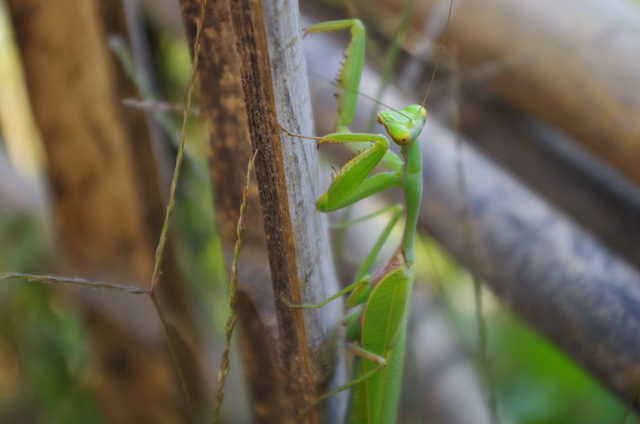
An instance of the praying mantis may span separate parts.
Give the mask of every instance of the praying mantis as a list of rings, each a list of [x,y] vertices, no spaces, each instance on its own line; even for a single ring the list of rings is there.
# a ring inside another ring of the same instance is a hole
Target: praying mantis
[[[376,424],[395,423],[399,401],[407,325],[408,305],[413,282],[416,229],[422,194],[422,159],[421,148],[417,138],[425,125],[427,112],[423,105],[412,105],[400,110],[389,110],[378,113],[377,119],[394,142],[400,146],[402,158],[389,149],[390,142],[384,134],[351,133],[348,128],[354,118],[365,52],[365,28],[358,18],[320,23],[308,28],[303,35],[349,29],[352,37],[337,82],[342,89],[337,93],[338,113],[334,133],[321,137],[312,137],[293,134],[281,128],[289,136],[318,140],[318,145],[337,143],[345,144],[368,143],[366,147],[350,159],[334,174],[329,189],[316,202],[317,210],[324,213],[341,209],[393,186],[400,187],[404,192],[404,205],[396,205],[368,216],[391,211],[392,217],[379,239],[357,272],[354,283],[321,303],[296,305],[287,302],[291,308],[319,308],[349,292],[347,305],[350,309],[345,320],[347,350],[355,356],[354,367],[355,378],[350,382],[321,396],[302,413],[326,398],[353,387],[347,422]],[[402,241],[393,255],[371,275],[370,270],[384,243],[404,211],[405,219]],[[389,171],[370,175],[379,164]]]

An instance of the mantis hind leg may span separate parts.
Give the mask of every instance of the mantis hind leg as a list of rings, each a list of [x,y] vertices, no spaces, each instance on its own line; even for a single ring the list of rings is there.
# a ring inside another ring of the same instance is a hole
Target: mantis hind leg
[[[358,273],[355,275],[357,280],[369,272],[374,262],[388,238],[392,230],[395,226],[404,211],[404,207],[400,204],[396,204],[355,220],[342,224],[344,226],[350,226],[372,218],[384,213],[391,212],[391,218],[359,269]]]
[[[306,308],[317,309],[321,308],[332,301],[337,299],[343,295],[353,290],[355,292],[361,292],[363,288],[369,284],[371,277],[367,275],[353,283],[329,298],[317,304],[298,304],[300,305],[292,304],[283,298],[283,301],[291,308]]]
[[[385,227],[357,273],[353,283],[329,298],[317,304],[293,304],[285,299],[282,300],[291,308],[311,308],[316,309],[321,308],[332,301],[337,299],[348,292],[352,292],[347,301],[347,306],[352,307],[356,305],[364,303],[370,294],[370,290],[367,290],[372,277],[367,274],[372,265],[390,234],[403,212],[403,206],[398,204],[383,209],[374,213],[340,225],[342,227],[348,227],[388,212],[392,212],[392,217]]]
[[[347,345],[347,350],[355,356],[374,362],[377,366],[377,367],[344,385],[322,395],[315,401],[304,409],[300,414],[301,417],[312,408],[323,400],[333,395],[351,388],[370,378],[387,367],[387,363],[386,359],[362,348],[354,344]]]

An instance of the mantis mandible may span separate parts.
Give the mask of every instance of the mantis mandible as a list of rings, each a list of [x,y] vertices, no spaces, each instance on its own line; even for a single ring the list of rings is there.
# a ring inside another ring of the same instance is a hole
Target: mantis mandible
[[[413,282],[416,228],[422,195],[422,157],[420,144],[417,139],[426,122],[427,112],[423,105],[412,105],[400,110],[389,110],[378,113],[377,118],[393,141],[401,147],[402,159],[389,149],[390,143],[386,136],[378,134],[352,133],[348,128],[354,118],[365,52],[365,28],[358,19],[319,23],[308,28],[304,34],[350,29],[352,37],[347,49],[346,57],[338,78],[338,84],[344,89],[337,93],[338,114],[334,133],[321,137],[308,137],[283,131],[292,136],[317,140],[319,145],[326,143],[369,143],[367,147],[347,161],[334,176],[328,190],[316,201],[316,209],[321,212],[335,211],[393,186],[401,187],[404,192],[404,205],[396,205],[370,215],[392,211],[392,218],[356,275],[355,282],[327,300],[315,305],[288,305],[297,308],[319,308],[349,292],[347,305],[350,309],[345,320],[347,350],[355,356],[354,365],[355,378],[350,382],[319,397],[309,408],[332,395],[353,387],[347,423],[383,424],[396,422],[404,357],[409,298]],[[387,237],[404,211],[405,224],[401,243],[392,256],[370,276],[369,271]],[[378,164],[389,171],[370,175]]]

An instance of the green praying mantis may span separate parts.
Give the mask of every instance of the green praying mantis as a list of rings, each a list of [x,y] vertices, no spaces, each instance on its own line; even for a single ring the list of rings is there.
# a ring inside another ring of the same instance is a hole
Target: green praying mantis
[[[362,219],[390,211],[393,217],[357,272],[355,282],[333,296],[318,304],[288,305],[295,308],[319,308],[349,292],[347,305],[350,309],[345,320],[347,350],[354,355],[354,380],[321,396],[303,412],[330,396],[353,387],[350,401],[347,422],[375,424],[395,423],[399,401],[407,324],[409,298],[413,283],[416,229],[422,195],[422,152],[417,138],[425,125],[427,112],[423,105],[412,105],[400,110],[389,110],[378,113],[377,119],[394,142],[400,146],[402,158],[389,149],[390,142],[384,134],[351,133],[348,128],[354,118],[365,52],[365,28],[358,19],[319,23],[308,28],[304,34],[350,29],[351,38],[338,80],[341,89],[337,94],[338,114],[334,133],[321,137],[308,137],[283,131],[292,136],[317,140],[319,145],[326,143],[354,144],[367,142],[368,146],[347,161],[333,177],[329,189],[316,202],[316,209],[323,213],[338,210],[393,186],[400,187],[404,192],[404,205],[396,205],[370,215]],[[393,255],[371,275],[370,270],[384,243],[404,211],[405,224],[401,243]],[[378,164],[389,170],[371,175]]]

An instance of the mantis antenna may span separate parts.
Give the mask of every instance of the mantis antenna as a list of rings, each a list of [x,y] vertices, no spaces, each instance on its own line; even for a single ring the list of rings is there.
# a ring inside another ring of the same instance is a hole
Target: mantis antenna
[[[449,26],[450,18],[452,13],[453,1],[451,1],[449,7],[448,14],[441,42],[440,43],[439,50],[436,58],[436,62],[427,91],[423,100],[420,106],[424,107],[435,79],[435,76],[439,65],[440,59],[441,54],[443,49],[447,31]]]

